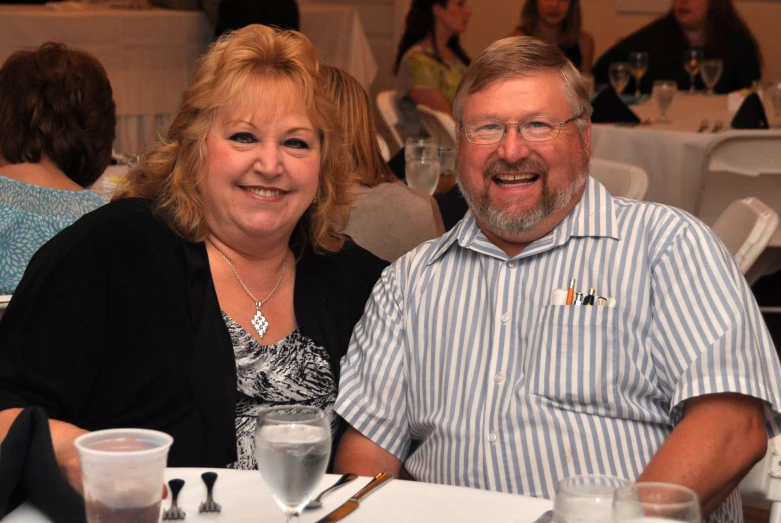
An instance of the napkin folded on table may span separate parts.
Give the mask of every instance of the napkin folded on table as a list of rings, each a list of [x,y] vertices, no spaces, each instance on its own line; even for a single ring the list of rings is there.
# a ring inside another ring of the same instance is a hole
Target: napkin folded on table
[[[767,117],[761,99],[755,91],[747,96],[736,113],[731,122],[732,129],[766,129],[769,127]]]
[[[591,119],[593,123],[639,123],[640,119],[622,101],[613,89],[608,87],[604,89],[596,96],[592,102],[593,112]]]
[[[68,484],[60,470],[55,458],[46,412],[38,407],[27,407],[20,413],[10,428],[8,434],[0,446],[0,519],[25,501],[29,501],[55,523],[86,523],[84,502],[81,496]]]

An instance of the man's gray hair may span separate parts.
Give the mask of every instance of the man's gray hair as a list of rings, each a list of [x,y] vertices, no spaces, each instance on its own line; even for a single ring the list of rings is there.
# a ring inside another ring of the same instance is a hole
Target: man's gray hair
[[[534,37],[519,36],[506,38],[495,42],[486,49],[471,63],[461,81],[456,93],[453,104],[454,115],[457,121],[462,121],[462,110],[467,97],[484,89],[494,82],[518,78],[527,78],[547,72],[558,71],[563,80],[564,94],[573,111],[573,116],[581,115],[576,124],[581,137],[586,129],[588,119],[593,111],[589,101],[589,93],[581,74],[565,56],[558,47],[545,43]]]

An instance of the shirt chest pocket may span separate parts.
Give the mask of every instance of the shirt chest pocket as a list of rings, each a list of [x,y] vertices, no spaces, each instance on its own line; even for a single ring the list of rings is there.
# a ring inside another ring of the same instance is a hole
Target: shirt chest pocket
[[[616,399],[617,359],[617,309],[603,306],[573,306],[549,305],[545,309],[531,339],[528,379],[528,390],[530,394],[541,396],[572,407],[595,405],[613,405]]]

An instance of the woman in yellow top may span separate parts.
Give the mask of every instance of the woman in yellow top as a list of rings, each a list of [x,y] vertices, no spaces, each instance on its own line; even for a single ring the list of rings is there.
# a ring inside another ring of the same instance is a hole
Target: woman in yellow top
[[[397,79],[397,92],[402,119],[403,130],[406,136],[417,136],[420,132],[420,123],[414,108],[418,103],[439,111],[452,115],[452,103],[456,89],[470,61],[459,41],[459,36],[466,28],[472,11],[466,0],[413,0],[407,16],[405,30],[398,48],[394,69]]]

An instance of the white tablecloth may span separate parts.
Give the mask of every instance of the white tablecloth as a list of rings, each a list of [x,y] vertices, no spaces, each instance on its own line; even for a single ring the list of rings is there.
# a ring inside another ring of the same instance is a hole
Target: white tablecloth
[[[0,5],[0,62],[19,49],[34,49],[45,41],[58,41],[87,50],[97,56],[106,69],[113,88],[119,118],[115,148],[120,153],[137,154],[170,119],[176,111],[183,91],[194,73],[196,59],[204,52],[214,32],[203,12],[156,9],[130,10],[67,2],[57,6],[23,5]],[[303,4],[300,9],[302,30],[313,42],[318,49],[324,62],[344,69],[352,74],[367,88],[376,76],[377,67],[357,11],[353,7],[327,4]]]
[[[544,512],[552,508],[552,501],[473,489],[396,480],[392,480],[365,498],[358,509],[343,520],[348,523],[372,523],[386,521],[411,522],[431,522],[442,521],[471,523],[481,521],[496,523],[531,523]],[[207,469],[171,469],[166,470],[166,479],[181,478],[186,481],[179,498],[179,504],[186,512],[185,522],[216,521],[235,523],[284,523],[284,517],[281,510],[272,499],[259,473],[254,471],[217,470],[219,476],[215,485],[214,500],[223,507],[220,514],[198,514],[198,506],[206,497],[206,489],[199,475]],[[302,523],[311,523],[321,518],[363,487],[371,479],[361,477],[324,498],[324,508],[305,512],[301,518]],[[48,519],[30,505],[24,505],[3,519],[3,523],[49,523]],[[318,490],[325,488],[339,479],[337,475],[326,475]],[[171,505],[169,500],[162,503],[165,508]]]

